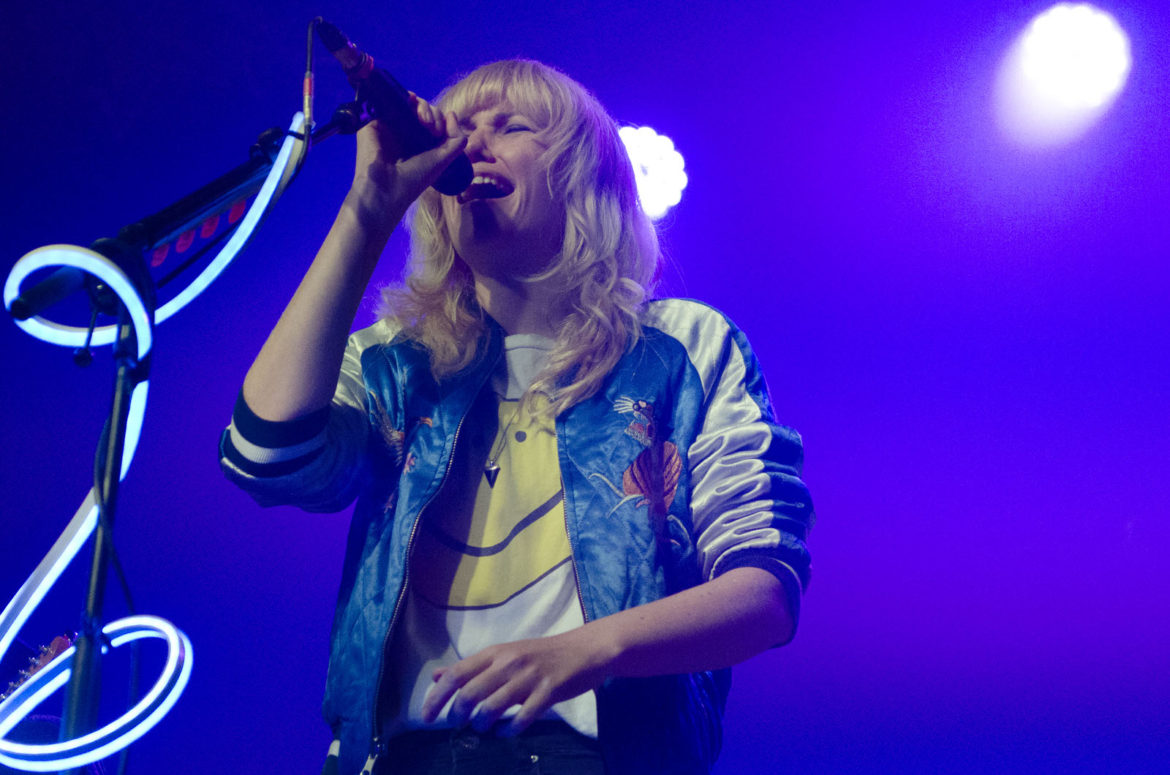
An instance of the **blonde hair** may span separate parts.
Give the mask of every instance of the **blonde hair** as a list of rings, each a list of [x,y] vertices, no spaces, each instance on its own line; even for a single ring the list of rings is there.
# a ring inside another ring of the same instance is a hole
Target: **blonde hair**
[[[547,145],[548,181],[553,199],[565,207],[565,227],[561,250],[546,275],[559,283],[566,312],[547,366],[528,391],[550,396],[549,412],[554,416],[595,393],[622,356],[640,338],[639,314],[657,279],[660,261],[656,231],[638,203],[634,172],[614,121],[586,88],[554,68],[530,60],[508,60],[483,65],[441,93],[436,104],[463,117],[506,100],[522,114],[539,124],[541,140]],[[476,298],[472,271],[454,251],[437,192],[429,188],[416,202],[411,220],[411,256],[403,286],[383,290],[383,316],[430,351],[432,372],[440,380],[472,364],[486,323]]]

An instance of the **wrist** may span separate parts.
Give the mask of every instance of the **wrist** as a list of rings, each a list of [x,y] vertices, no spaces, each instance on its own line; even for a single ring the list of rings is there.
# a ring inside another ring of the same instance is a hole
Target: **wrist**
[[[342,205],[342,212],[348,212],[355,220],[357,225],[374,236],[388,236],[406,212],[410,202],[402,202],[388,190],[364,177],[356,177]]]
[[[581,627],[566,634],[578,636],[585,645],[590,672],[596,676],[599,682],[619,675],[621,660],[624,650],[620,635],[620,628],[614,626],[613,617],[606,617],[588,623]]]

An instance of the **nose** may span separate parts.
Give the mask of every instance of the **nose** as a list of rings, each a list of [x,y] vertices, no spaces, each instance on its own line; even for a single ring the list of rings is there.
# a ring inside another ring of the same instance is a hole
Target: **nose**
[[[468,143],[464,152],[473,162],[478,161],[493,162],[494,158],[491,152],[487,127],[481,126],[472,130],[468,135]]]

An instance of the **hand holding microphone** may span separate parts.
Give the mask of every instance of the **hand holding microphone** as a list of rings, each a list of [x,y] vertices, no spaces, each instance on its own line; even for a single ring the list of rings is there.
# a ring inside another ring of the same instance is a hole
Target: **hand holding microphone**
[[[341,31],[322,19],[317,25],[318,35],[326,47],[340,62],[350,82],[357,90],[358,99],[368,105],[374,118],[378,119],[388,132],[400,158],[407,159],[443,145],[458,136],[457,127],[447,126],[448,119],[407,91],[385,70],[375,67],[373,58],[355,47]],[[473,174],[468,158],[457,152],[432,184],[442,193],[453,195],[460,193],[470,184]]]
[[[372,121],[357,132],[357,150],[351,202],[359,206],[359,211],[376,223],[388,218],[395,222],[416,198],[439,178],[441,172],[456,158],[467,158],[462,155],[468,139],[459,129],[453,114],[444,114],[418,99],[418,121],[441,142],[437,147],[405,159],[398,138],[380,121]]]

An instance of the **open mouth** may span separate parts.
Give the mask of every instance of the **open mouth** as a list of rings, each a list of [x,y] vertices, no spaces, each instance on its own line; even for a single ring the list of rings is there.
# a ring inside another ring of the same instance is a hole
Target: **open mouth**
[[[514,189],[513,185],[505,179],[497,176],[480,174],[475,176],[470,185],[457,197],[460,204],[475,200],[502,198],[511,194]]]

